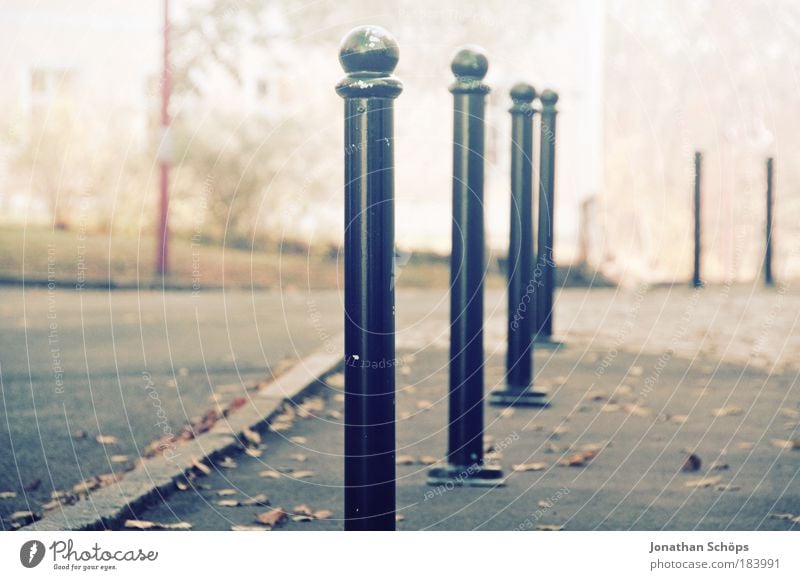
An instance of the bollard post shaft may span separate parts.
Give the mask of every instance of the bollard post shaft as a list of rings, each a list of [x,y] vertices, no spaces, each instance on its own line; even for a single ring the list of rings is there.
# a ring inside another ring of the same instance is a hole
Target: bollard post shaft
[[[485,275],[483,191],[484,171],[484,120],[485,100],[490,88],[482,81],[488,69],[488,61],[482,50],[475,47],[464,47],[456,54],[451,67],[456,79],[449,89],[454,96],[453,192],[453,217],[451,271],[451,306],[448,443],[447,466],[433,468],[429,473],[428,483],[432,485],[448,484],[459,485],[496,485],[502,482],[502,471],[497,467],[484,465],[483,448],[483,280]]]
[[[694,236],[693,279],[692,281],[693,287],[698,288],[703,286],[701,275],[701,182],[702,154],[696,151],[694,159]]]
[[[764,282],[766,286],[771,286],[774,284],[772,267],[773,247],[773,207],[774,203],[773,194],[773,176],[774,162],[772,157],[767,159],[766,170],[767,183],[766,194],[765,252],[764,265]]]
[[[344,242],[345,344],[344,473],[346,530],[395,530],[395,333],[393,273],[394,243],[393,101],[402,91],[401,83],[391,75],[399,58],[397,43],[386,30],[374,26],[364,26],[352,30],[341,44],[340,61],[347,75],[335,88],[345,101],[345,238]]]
[[[554,240],[555,197],[554,193],[555,181],[556,122],[558,94],[549,89],[542,92],[540,99],[542,104],[540,150],[538,225],[538,238],[537,267],[535,273],[537,293],[536,341],[547,342],[551,340],[553,321],[553,300],[555,283]]]
[[[512,118],[510,233],[508,260],[508,313],[506,371],[506,387],[490,393],[490,404],[504,406],[512,405],[544,407],[548,405],[545,393],[531,389],[533,377],[533,328],[536,317],[536,298],[541,290],[533,273],[533,201],[532,196],[533,174],[533,119],[535,111],[531,104],[537,95],[530,84],[518,83],[511,90],[512,106],[509,111]]]

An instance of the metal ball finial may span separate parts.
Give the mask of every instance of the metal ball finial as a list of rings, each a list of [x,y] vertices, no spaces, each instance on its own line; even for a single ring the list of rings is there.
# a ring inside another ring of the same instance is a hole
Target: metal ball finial
[[[558,94],[554,91],[550,89],[545,89],[540,95],[540,99],[543,106],[554,107],[558,100]]]
[[[399,57],[399,50],[396,40],[388,31],[381,27],[373,25],[367,25],[355,28],[345,36],[340,47],[339,60],[345,72],[349,74],[361,74],[369,76],[388,76],[393,72],[398,63]]]
[[[533,86],[527,83],[520,82],[516,84],[511,88],[510,95],[514,101],[524,103],[531,103],[536,97],[536,92]]]
[[[488,70],[488,60],[484,50],[479,47],[472,45],[461,47],[454,57],[451,65],[451,69],[455,76],[461,78],[467,78],[477,80],[482,80],[485,76]]]

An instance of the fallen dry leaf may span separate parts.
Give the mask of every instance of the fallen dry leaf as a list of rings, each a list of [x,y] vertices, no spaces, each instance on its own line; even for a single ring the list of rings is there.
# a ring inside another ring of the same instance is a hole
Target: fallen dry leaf
[[[749,450],[753,448],[754,447],[754,443],[750,442],[741,442],[737,444],[737,448],[744,450]]]
[[[128,461],[130,456],[126,455],[119,454],[117,455],[112,455],[110,458],[111,461],[115,463],[123,463]]]
[[[192,466],[205,475],[210,475],[212,471],[211,468],[206,465],[195,458],[192,458]]]
[[[217,495],[220,496],[227,496],[236,495],[237,493],[238,492],[234,489],[227,488],[225,489],[221,489],[217,491]]]
[[[682,467],[682,471],[688,472],[692,472],[699,471],[701,467],[702,463],[701,459],[697,454],[691,453],[686,459]]]
[[[186,530],[192,528],[192,524],[187,522],[167,523],[163,523],[145,520],[130,519],[125,521],[124,527],[129,529],[148,530]]]
[[[416,403],[416,407],[421,410],[427,410],[433,407],[433,403],[431,401],[427,400],[421,400]]]
[[[622,407],[623,411],[636,416],[642,417],[646,417],[650,415],[651,411],[645,407],[637,404],[626,403]]]
[[[553,507],[553,503],[547,500],[540,500],[537,502],[537,506],[541,508],[549,509],[549,508]]]
[[[564,525],[550,524],[537,524],[536,527],[537,530],[546,531],[560,531],[564,529]]]
[[[265,526],[247,525],[232,525],[231,528],[232,531],[268,531],[271,529]]]
[[[290,454],[290,458],[296,461],[300,462],[304,462],[307,460],[307,456],[304,454],[300,453]]]
[[[97,442],[104,445],[110,445],[118,443],[118,439],[112,435],[99,435],[95,438]]]
[[[257,515],[255,520],[259,523],[270,526],[275,526],[287,519],[288,515],[281,507],[277,507]]]
[[[732,483],[729,483],[725,484],[720,484],[714,487],[715,491],[737,491],[741,489],[739,485],[731,484]]]
[[[800,439],[789,440],[775,439],[771,439],[770,442],[773,446],[782,449],[800,449]]]
[[[313,513],[313,517],[316,519],[328,519],[332,517],[333,516],[333,512],[332,511],[323,509],[324,510],[318,510]]]
[[[249,428],[245,428],[242,432],[243,437],[250,445],[257,446],[261,444],[262,440],[261,435],[257,432]]]
[[[300,479],[312,477],[316,474],[311,470],[291,470],[286,474],[295,478]]]
[[[780,520],[793,521],[798,517],[800,517],[790,513],[779,513],[770,513],[769,516],[772,519]]]
[[[266,469],[259,472],[259,476],[264,478],[273,479],[278,479],[282,476],[278,471],[271,469]]]
[[[511,418],[514,414],[514,409],[511,407],[507,407],[500,412],[499,415],[502,418]]]
[[[587,465],[596,455],[595,451],[590,450],[588,451],[583,451],[569,455],[569,456],[558,461],[558,465],[562,466],[579,467]]]
[[[670,417],[670,421],[677,424],[685,424],[688,419],[688,415],[675,415]]]
[[[405,521],[405,516],[401,514],[396,514],[395,516],[395,520],[396,522]]]
[[[310,507],[304,503],[300,505],[296,506],[291,510],[294,515],[300,515],[311,516],[313,513]]]
[[[735,416],[739,415],[743,412],[742,408],[735,405],[729,405],[721,408],[715,409],[712,414],[716,417]]]
[[[542,462],[536,462],[534,463],[520,464],[516,464],[512,466],[512,470],[516,472],[522,472],[541,471],[547,469],[548,465]]]
[[[245,454],[251,457],[257,458],[262,456],[263,452],[261,449],[252,448],[248,448],[246,449],[245,450]]]
[[[433,456],[428,455],[424,455],[419,458],[419,463],[423,465],[432,465],[438,462],[440,460],[439,459]]]
[[[302,436],[294,436],[290,438],[290,442],[291,441],[297,444],[304,445],[307,443],[307,438]]]
[[[17,496],[16,492],[12,491],[2,491],[4,492],[0,492],[0,499],[9,499],[16,498]]]
[[[341,373],[336,373],[328,376],[324,381],[331,387],[340,389],[344,387],[344,374],[340,372]]]
[[[228,469],[232,469],[238,467],[238,463],[230,457],[226,456],[217,465],[224,468]]]
[[[686,487],[699,488],[707,488],[719,484],[721,480],[721,476],[713,476],[687,481],[685,484]]]
[[[239,500],[235,499],[223,499],[217,501],[216,504],[222,507],[237,507],[241,505]]]
[[[411,455],[398,455],[396,458],[396,465],[412,465],[416,462],[415,458]]]
[[[723,461],[714,461],[709,467],[710,470],[715,470],[719,471],[726,470],[730,468],[729,464]]]

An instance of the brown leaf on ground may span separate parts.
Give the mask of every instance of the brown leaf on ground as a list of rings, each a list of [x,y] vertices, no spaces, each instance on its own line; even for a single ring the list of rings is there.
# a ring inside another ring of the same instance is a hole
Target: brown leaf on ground
[[[721,482],[721,476],[713,476],[687,481],[685,484],[686,487],[697,488],[706,488],[717,485]]]
[[[270,502],[267,495],[263,493],[259,493],[251,497],[249,497],[241,501],[241,506],[266,506],[270,504]]]
[[[180,491],[185,491],[189,489],[190,487],[189,483],[184,479],[180,479],[176,481],[176,488]]]
[[[564,525],[550,524],[537,524],[536,527],[537,530],[546,531],[560,531],[564,529]]]
[[[741,442],[737,444],[738,449],[747,450],[753,449],[754,445],[754,443],[750,442]]]
[[[226,456],[223,460],[216,464],[220,467],[228,469],[232,469],[238,467],[238,463],[230,457]]]
[[[291,516],[291,520],[295,522],[306,522],[313,521],[314,517],[307,515],[299,514],[297,515],[293,515]]]
[[[307,438],[302,436],[294,436],[290,438],[290,441],[300,445],[305,445],[307,442]]]
[[[424,455],[419,458],[419,463],[423,465],[432,465],[438,462],[440,460],[439,459],[433,456],[428,455]]]
[[[539,500],[537,503],[537,507],[543,508],[546,509],[552,508],[554,504],[548,500]]]
[[[516,472],[522,472],[541,471],[547,469],[548,464],[543,462],[533,462],[535,463],[520,464],[516,464],[512,466],[512,470]]]
[[[716,417],[734,416],[738,416],[743,412],[742,408],[735,405],[728,405],[714,410],[712,414]]]
[[[0,492],[0,499],[9,499],[16,498],[17,496],[16,492],[12,491],[2,491],[4,492]]]
[[[727,470],[730,468],[730,465],[724,461],[718,460],[710,464],[709,469],[718,471]]]
[[[590,450],[588,451],[583,451],[572,454],[558,461],[558,465],[562,466],[579,467],[587,465],[596,455],[595,451]]]
[[[686,458],[684,463],[682,467],[682,471],[688,472],[692,472],[699,471],[702,465],[702,461],[700,457],[696,454],[692,453]]]
[[[314,513],[309,506],[305,504],[301,504],[296,506],[291,510],[294,515],[301,515],[310,516]]]
[[[129,529],[148,530],[187,530],[192,528],[192,524],[187,522],[167,523],[163,523],[145,520],[130,519],[125,521],[124,527]]]
[[[223,499],[217,501],[216,504],[222,507],[237,507],[241,505],[240,501],[236,499]]]
[[[288,515],[281,507],[277,507],[257,515],[255,520],[259,523],[274,527],[287,519]]]
[[[419,400],[416,404],[417,409],[423,410],[427,410],[433,407],[433,403],[431,401],[423,399],[424,400]]]
[[[328,385],[334,388],[340,389],[344,387],[344,374],[340,372],[328,376],[325,381]]]
[[[737,491],[741,489],[739,485],[731,484],[732,483],[728,483],[724,484],[720,484],[714,487],[715,491]]]
[[[405,521],[406,517],[404,515],[400,514],[396,514],[395,517],[395,521],[398,522]]]
[[[396,458],[396,465],[413,465],[416,461],[413,455],[397,455]]]
[[[273,479],[279,479],[281,476],[280,472],[272,469],[266,469],[259,472],[259,476],[264,478]]]
[[[789,513],[782,513],[777,512],[773,513],[770,513],[769,516],[770,519],[783,520],[791,521],[795,519],[796,515]]]
[[[309,478],[314,476],[315,472],[311,470],[291,470],[286,473],[293,478],[300,479]]]
[[[514,409],[511,407],[507,407],[500,412],[499,415],[502,418],[511,418],[514,414]]]
[[[332,517],[334,513],[330,510],[322,509],[324,510],[319,510],[314,512],[313,514],[313,518],[322,520],[323,519],[328,519]]]
[[[300,453],[295,453],[290,455],[290,458],[294,460],[299,462],[303,462],[307,461],[308,457],[304,454]]]
[[[261,435],[257,432],[249,428],[245,428],[242,432],[243,437],[249,445],[258,447],[257,446],[261,444],[262,440]]]
[[[237,491],[235,489],[225,488],[227,489],[223,489],[217,490],[217,495],[222,497],[236,495]]]
[[[231,525],[231,531],[268,531],[271,529],[265,526],[247,525]]]
[[[206,465],[195,458],[192,458],[192,466],[199,471],[204,475],[210,475],[212,472],[211,468]]]
[[[118,443],[118,439],[112,435],[99,435],[95,438],[97,442],[104,445],[112,445]]]
[[[246,449],[245,450],[245,454],[251,457],[257,458],[262,456],[263,452],[261,449],[252,448],[248,448]]]
[[[770,442],[774,447],[781,449],[800,449],[800,439],[789,440],[775,439],[771,439]]]
[[[651,415],[651,411],[645,407],[637,404],[625,403],[627,404],[622,405],[622,410],[632,415],[642,417],[646,417]]]
[[[671,416],[669,420],[674,423],[679,424],[685,424],[688,419],[688,415],[673,415],[675,416]]]

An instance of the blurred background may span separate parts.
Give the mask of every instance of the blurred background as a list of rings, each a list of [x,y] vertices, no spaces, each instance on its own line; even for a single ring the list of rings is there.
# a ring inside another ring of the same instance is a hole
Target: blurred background
[[[169,164],[170,279],[174,284],[190,284],[202,259],[204,285],[279,285],[337,286],[337,255],[342,236],[342,102],[332,89],[343,73],[337,61],[339,41],[354,25],[379,23],[396,35],[402,53],[396,73],[406,87],[396,104],[397,158],[397,244],[416,263],[429,262],[430,269],[406,278],[409,285],[447,284],[446,257],[450,247],[451,106],[449,61],[459,44],[483,45],[490,57],[486,220],[490,248],[497,258],[508,245],[509,88],[519,80],[559,92],[555,258],[621,284],[687,280],[692,272],[692,154],[704,151],[703,213],[704,279],[710,282],[750,281],[758,275],[763,255],[765,158],[776,157],[775,268],[778,280],[796,276],[800,170],[793,161],[800,143],[800,118],[795,114],[800,54],[793,47],[800,29],[800,4],[786,0],[633,1],[619,0],[435,2],[401,1],[169,0],[169,133],[162,130],[164,0],[1,0],[0,5],[0,251],[0,279],[47,279],[49,243],[59,255],[49,274],[73,283],[77,258],[88,280],[124,285],[153,279],[161,161]]]

